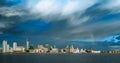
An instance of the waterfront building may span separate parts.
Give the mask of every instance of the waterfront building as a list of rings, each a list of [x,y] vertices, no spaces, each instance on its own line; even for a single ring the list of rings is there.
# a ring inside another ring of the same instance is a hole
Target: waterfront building
[[[60,49],[59,53],[64,53],[64,49]]]
[[[17,44],[16,42],[13,42],[13,50],[16,50]]]
[[[28,51],[30,52],[28,53],[38,53],[33,49],[32,49]]]
[[[2,48],[0,48],[0,53],[2,53]]]
[[[50,50],[52,50],[52,46],[51,46],[48,44],[45,45],[48,50],[48,51],[45,52],[50,53]]]
[[[74,48],[72,44],[70,48],[70,53],[74,53]]]
[[[44,48],[43,45],[38,45],[38,49],[43,49]]]
[[[19,53],[23,53],[25,48],[22,46],[17,46],[15,50],[14,51],[14,52]]]
[[[93,49],[92,53],[101,53],[101,51],[94,51]]]
[[[43,45],[38,45],[38,53],[45,53],[45,51]]]
[[[30,45],[29,49],[29,53],[35,53],[35,49],[34,49],[33,45]]]
[[[55,45],[54,48],[53,47],[50,51],[50,53],[59,53],[58,47],[57,49]]]
[[[7,52],[9,52],[10,47],[8,43],[7,46]]]
[[[78,48],[74,50],[74,53],[80,53],[79,49]]]
[[[57,48],[53,48],[50,52],[51,53],[58,53],[58,49]]]
[[[49,49],[47,50],[51,50],[52,47],[48,44],[44,45],[47,46],[45,47]]]
[[[30,45],[29,49],[34,49],[33,45]]]
[[[60,49],[60,52],[58,53],[66,53],[65,49]]]
[[[94,51],[93,48],[90,48],[88,51],[88,53],[92,53]],[[96,52],[96,51],[95,50],[95,52]]]
[[[85,49],[81,48],[83,49],[80,49],[80,53],[87,53]]]
[[[26,50],[29,50],[29,42],[30,41],[26,40]]]
[[[66,54],[67,53],[70,53],[70,48],[68,44],[65,49]]]
[[[44,53],[47,53],[49,51],[48,48],[44,48]]]
[[[13,48],[10,48],[9,51],[9,53],[13,53],[14,52]]]
[[[39,50],[38,49],[34,49],[35,53],[39,53]]]
[[[7,52],[7,41],[3,40],[2,47],[2,52],[5,53]]]

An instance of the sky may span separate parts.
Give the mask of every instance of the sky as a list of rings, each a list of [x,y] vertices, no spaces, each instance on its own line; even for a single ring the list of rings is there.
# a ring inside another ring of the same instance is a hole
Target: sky
[[[120,39],[120,15],[120,0],[0,0],[0,42],[2,42],[4,40],[9,40],[7,41],[12,42],[16,41],[20,43],[25,43],[23,42],[27,39],[31,41],[33,43],[44,43],[59,44],[63,44],[67,42],[75,41],[84,42],[108,42],[117,43],[117,45],[115,45],[109,46],[115,48],[119,47],[120,43],[119,39]]]

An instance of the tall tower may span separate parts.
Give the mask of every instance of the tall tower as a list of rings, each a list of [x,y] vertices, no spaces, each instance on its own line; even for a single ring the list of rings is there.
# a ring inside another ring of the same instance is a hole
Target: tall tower
[[[29,50],[29,42],[30,41],[26,40],[26,50]]]
[[[7,51],[7,41],[3,40],[2,47],[3,51],[1,52],[6,53]]]
[[[9,44],[7,44],[7,51],[5,52],[9,52],[9,48],[10,48]]]
[[[13,50],[16,50],[17,44],[15,41],[13,44]]]

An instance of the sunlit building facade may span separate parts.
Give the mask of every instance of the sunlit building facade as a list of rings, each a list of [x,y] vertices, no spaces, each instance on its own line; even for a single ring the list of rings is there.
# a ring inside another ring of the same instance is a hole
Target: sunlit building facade
[[[2,44],[2,50],[3,48],[2,52],[5,53],[7,52],[7,41],[4,40]]]

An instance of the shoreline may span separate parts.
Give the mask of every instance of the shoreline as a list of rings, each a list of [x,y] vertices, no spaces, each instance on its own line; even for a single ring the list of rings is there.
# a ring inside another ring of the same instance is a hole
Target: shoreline
[[[0,53],[0,55],[9,54],[9,55],[20,54],[47,54],[45,55],[51,54],[49,55],[56,54],[56,55],[59,54],[71,54],[69,55],[74,54],[112,54],[110,55],[115,54],[120,54],[120,53]]]

